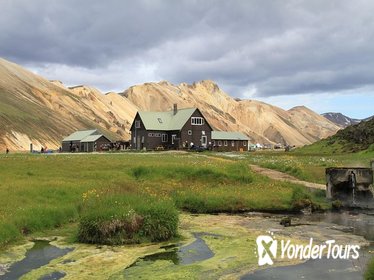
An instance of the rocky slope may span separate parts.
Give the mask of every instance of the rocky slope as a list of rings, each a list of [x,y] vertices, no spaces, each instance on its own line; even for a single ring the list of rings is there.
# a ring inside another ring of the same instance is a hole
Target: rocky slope
[[[234,131],[241,131],[252,137],[252,142],[267,143],[285,143],[298,146],[311,143],[321,138],[334,134],[339,127],[315,113],[304,107],[297,107],[287,111],[265,103],[253,100],[238,100],[234,99],[224,92],[212,81],[203,81],[190,85],[183,83],[179,85],[173,85],[167,82],[147,83],[131,87],[120,94],[114,93],[103,94],[97,89],[87,86],[79,86],[67,88],[59,81],[49,81],[28,71],[13,63],[0,58],[0,149],[4,151],[6,146],[12,150],[28,150],[30,142],[38,149],[41,145],[56,149],[60,144],[61,139],[77,129],[90,128],[99,128],[113,139],[129,139],[129,128],[137,110],[170,110],[175,103],[181,108],[194,106],[200,109],[214,128],[219,130]]]
[[[328,112],[321,115],[337,125],[343,128],[347,127],[348,126],[357,124],[362,121],[359,119],[353,119],[342,114],[343,113]]]
[[[121,138],[129,136],[130,119],[135,115],[137,108],[125,99],[115,94],[104,95],[92,88],[78,87],[70,90],[57,81],[51,82],[24,69],[15,64],[0,58],[0,149],[4,151],[6,146],[11,150],[28,150],[31,142],[37,150],[42,146],[50,148],[57,148],[60,144],[61,139],[77,129],[90,128],[98,128],[103,130],[112,138]]]

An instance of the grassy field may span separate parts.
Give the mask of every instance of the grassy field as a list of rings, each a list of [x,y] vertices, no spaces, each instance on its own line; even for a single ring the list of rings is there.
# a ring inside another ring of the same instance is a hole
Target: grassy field
[[[77,224],[77,239],[85,242],[98,243],[124,243],[164,240],[177,235],[178,211],[182,210],[197,213],[236,212],[246,210],[288,210],[297,209],[301,204],[312,201],[326,207],[322,192],[311,194],[302,187],[283,182],[274,181],[251,172],[248,166],[248,160],[235,161],[195,154],[169,153],[123,153],[125,154],[47,155],[39,155],[17,154],[0,156],[0,245],[6,245],[28,234],[45,229],[59,227],[71,223]],[[122,227],[128,228],[125,239],[118,239],[118,230]]]
[[[252,153],[246,156],[247,162],[268,168],[273,169],[290,174],[302,180],[318,183],[325,184],[325,168],[330,167],[341,167],[345,166],[362,167],[370,167],[370,160],[374,160],[374,151],[369,150],[357,153],[345,154],[333,154],[327,155],[318,153],[318,149],[309,152],[305,152],[304,148],[301,150],[296,150],[288,153],[271,151],[257,152]]]

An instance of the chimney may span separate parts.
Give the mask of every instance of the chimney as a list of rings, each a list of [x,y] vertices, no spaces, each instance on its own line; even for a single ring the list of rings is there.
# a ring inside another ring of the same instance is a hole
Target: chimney
[[[176,115],[178,110],[177,105],[178,104],[173,104],[173,114]]]

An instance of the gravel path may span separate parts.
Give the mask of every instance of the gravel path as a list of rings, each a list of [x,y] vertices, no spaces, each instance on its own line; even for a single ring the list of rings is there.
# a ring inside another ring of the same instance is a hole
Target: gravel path
[[[251,169],[255,172],[268,177],[275,180],[286,181],[288,181],[294,183],[303,185],[309,188],[326,190],[326,186],[322,184],[314,183],[300,180],[288,174],[278,171],[271,169],[265,168],[255,165],[250,165]]]

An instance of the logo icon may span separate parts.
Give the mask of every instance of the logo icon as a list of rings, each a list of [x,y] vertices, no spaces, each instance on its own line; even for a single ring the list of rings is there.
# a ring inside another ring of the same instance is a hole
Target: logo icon
[[[273,261],[276,257],[277,249],[277,242],[272,236],[266,235],[259,235],[256,240],[258,256],[258,265],[261,266],[268,264],[269,265],[273,265]]]

